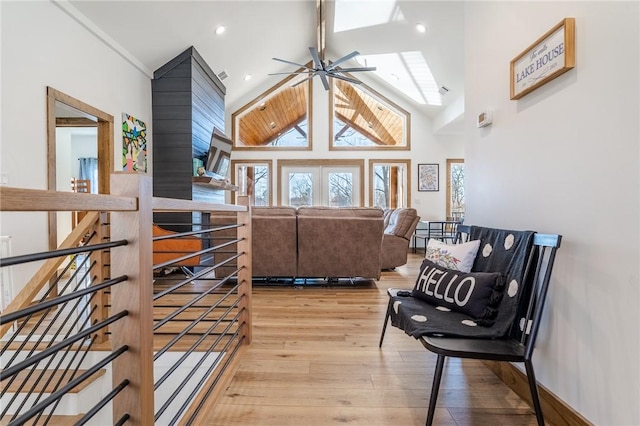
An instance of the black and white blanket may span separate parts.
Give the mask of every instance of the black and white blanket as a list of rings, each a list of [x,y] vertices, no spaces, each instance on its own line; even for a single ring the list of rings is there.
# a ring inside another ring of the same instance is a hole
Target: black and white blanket
[[[494,323],[489,327],[482,326],[465,314],[434,305],[413,297],[396,296],[398,289],[389,289],[392,325],[403,330],[409,335],[417,338],[423,335],[441,335],[486,338],[500,338],[508,333],[517,313],[518,305],[525,283],[525,269],[532,247],[534,231],[515,231],[471,226],[470,240],[482,240],[471,272],[501,272],[504,276],[505,284],[503,297],[498,307],[498,312]]]

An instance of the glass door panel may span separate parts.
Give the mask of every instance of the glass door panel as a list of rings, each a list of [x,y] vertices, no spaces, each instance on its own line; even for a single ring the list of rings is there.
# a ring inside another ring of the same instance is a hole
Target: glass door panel
[[[351,207],[360,205],[359,189],[360,187],[360,169],[357,167],[351,167],[347,166],[341,167],[326,167],[321,167],[322,171],[322,198],[325,205],[335,207]]]
[[[361,168],[356,166],[284,166],[281,173],[282,179],[281,186],[282,204],[295,207],[317,205],[337,207],[361,206],[361,197],[360,182]]]

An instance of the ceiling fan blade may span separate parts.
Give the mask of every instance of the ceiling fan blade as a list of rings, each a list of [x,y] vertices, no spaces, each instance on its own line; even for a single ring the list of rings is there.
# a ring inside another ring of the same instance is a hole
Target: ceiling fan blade
[[[370,71],[376,71],[377,68],[375,67],[359,67],[357,68],[341,68],[334,71],[339,72],[351,72]]]
[[[360,81],[356,79],[350,78],[337,74],[333,73],[328,73],[330,74],[326,74],[330,77],[335,78],[349,82],[355,84],[361,84],[361,81]]]
[[[309,50],[312,57],[315,65],[317,69],[324,69],[324,66],[320,59],[317,49],[313,47],[309,47]]]
[[[283,72],[275,73],[270,73],[267,75],[286,75],[303,74],[311,72],[308,70],[304,70],[302,71]]]
[[[292,85],[291,87],[295,87],[313,78],[314,74],[310,74],[309,76]]]
[[[323,74],[319,74],[323,85],[325,89],[326,90],[328,91],[329,90],[329,86],[327,78],[327,75],[331,76],[329,75],[331,74],[321,73]]]
[[[332,70],[335,68],[340,64],[351,59],[356,56],[360,54],[357,50],[337,60],[331,64],[325,69],[328,71]]]
[[[277,58],[271,58],[274,60],[286,63],[300,67],[307,68],[305,69],[313,70],[313,68],[307,66],[302,64],[300,64],[286,60],[281,59]]]

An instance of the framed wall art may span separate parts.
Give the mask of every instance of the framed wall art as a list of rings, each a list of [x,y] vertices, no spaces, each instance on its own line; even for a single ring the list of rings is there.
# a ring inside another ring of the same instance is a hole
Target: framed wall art
[[[537,40],[510,62],[510,100],[517,100],[534,90],[573,68],[575,64],[575,18],[565,18]]]
[[[418,164],[418,191],[439,191],[439,164]]]
[[[122,132],[123,136],[122,155],[122,170],[126,172],[136,172],[147,173],[147,147],[146,134],[147,136],[146,124],[142,121],[128,114],[122,113]]]

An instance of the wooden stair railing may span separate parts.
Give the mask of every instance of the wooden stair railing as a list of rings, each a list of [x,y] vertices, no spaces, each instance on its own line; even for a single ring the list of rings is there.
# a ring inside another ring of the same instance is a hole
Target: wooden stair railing
[[[103,275],[99,281],[115,281],[100,287],[108,290],[92,299],[92,304],[103,304],[92,312],[91,323],[105,323],[110,334],[87,329],[95,343],[111,338],[99,350],[113,350],[113,357],[102,361],[111,363],[113,391],[104,398],[112,397],[112,417],[114,421],[128,421],[132,425],[154,424],[154,405],[154,331],[152,327],[154,302],[159,296],[153,292],[153,250],[151,226],[154,211],[167,212],[180,211],[207,212],[223,210],[236,212],[238,220],[237,261],[237,276],[233,280],[217,277],[219,288],[215,287],[217,313],[224,310],[231,312],[228,321],[221,316],[206,324],[195,323],[194,332],[207,326],[211,329],[211,336],[222,343],[210,347],[219,355],[221,362],[214,364],[216,376],[202,376],[207,381],[199,395],[182,400],[189,403],[181,423],[204,420],[212,408],[210,402],[217,400],[233,375],[239,359],[251,340],[251,209],[247,197],[240,197],[238,205],[216,204],[152,197],[152,182],[149,176],[117,173],[111,176],[113,195],[87,194],[0,187],[1,211],[20,212],[51,211],[88,211],[87,215],[60,245],[60,249],[84,246],[83,240],[89,231],[94,234],[92,242],[100,243],[109,239],[110,254],[97,248],[90,258],[99,264],[96,275]],[[31,306],[34,300],[47,286],[68,258],[64,254],[59,258],[47,259],[3,312],[7,324],[0,324],[0,336],[6,335],[11,326],[10,322],[37,307]],[[191,335],[186,335],[185,344],[199,337],[185,329]],[[18,372],[17,366],[14,372],[6,372],[7,378]],[[43,252],[24,256],[32,259]],[[15,258],[4,266],[18,263]],[[185,283],[191,294],[192,283]],[[233,294],[228,302],[224,294]],[[162,315],[168,317],[173,314],[168,312]],[[35,260],[20,259],[27,263]]]

